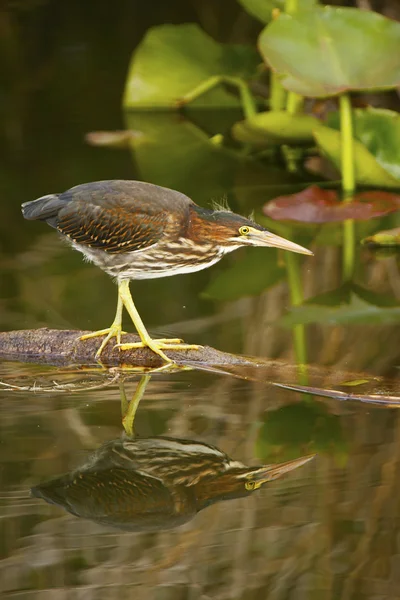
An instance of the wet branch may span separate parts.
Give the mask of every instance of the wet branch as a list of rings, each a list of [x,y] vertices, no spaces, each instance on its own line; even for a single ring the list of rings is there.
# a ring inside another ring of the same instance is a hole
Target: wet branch
[[[0,358],[4,360],[14,360],[61,366],[98,364],[95,357],[100,342],[99,338],[89,339],[82,341],[78,340],[80,336],[91,332],[71,330],[59,330],[43,328],[34,330],[21,330],[6,332],[0,332]],[[262,359],[253,359],[222,352],[208,346],[203,346],[196,350],[165,351],[169,358],[173,359],[179,366],[187,366],[200,367],[210,365],[227,366],[231,365],[242,366],[254,366],[266,364]],[[105,348],[102,354],[102,364],[108,367],[123,367],[159,368],[164,364],[161,358],[147,348],[140,348],[122,351],[114,347],[114,342],[110,341]],[[123,337],[123,341],[128,343],[141,341],[137,335],[128,334]]]

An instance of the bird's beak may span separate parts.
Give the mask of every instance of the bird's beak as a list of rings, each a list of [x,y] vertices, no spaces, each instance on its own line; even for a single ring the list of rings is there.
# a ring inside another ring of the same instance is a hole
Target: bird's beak
[[[313,252],[295,243],[268,231],[262,231],[252,228],[248,237],[248,241],[251,245],[258,246],[274,247],[285,250],[308,255],[313,255]]]
[[[279,478],[289,472],[305,464],[314,458],[317,455],[313,454],[282,463],[264,466],[254,471],[250,474],[251,481],[255,484],[253,489],[259,489],[263,484]]]

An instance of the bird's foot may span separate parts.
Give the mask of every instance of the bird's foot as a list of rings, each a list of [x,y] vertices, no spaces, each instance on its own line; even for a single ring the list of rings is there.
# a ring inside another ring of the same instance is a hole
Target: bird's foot
[[[148,347],[161,357],[166,362],[171,363],[175,362],[167,356],[162,350],[197,350],[201,347],[198,345],[184,344],[181,339],[177,338],[168,339],[164,338],[155,340],[150,338],[149,340],[133,343],[119,343],[115,346],[122,350],[127,350]]]
[[[115,337],[117,341],[117,345],[121,345],[121,336],[127,333],[122,330],[120,325],[113,324],[111,327],[101,330],[86,334],[80,337],[79,340],[84,340],[102,336],[104,335],[106,336],[96,353],[96,360],[100,357],[106,345],[111,338]]]

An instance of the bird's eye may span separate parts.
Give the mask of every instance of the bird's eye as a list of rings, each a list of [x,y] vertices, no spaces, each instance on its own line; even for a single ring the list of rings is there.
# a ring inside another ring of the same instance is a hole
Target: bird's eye
[[[255,489],[255,485],[256,485],[254,481],[247,481],[245,484],[245,489],[248,491],[253,491]]]
[[[245,236],[249,234],[250,232],[250,228],[247,226],[241,226],[239,230],[240,235],[244,235]]]

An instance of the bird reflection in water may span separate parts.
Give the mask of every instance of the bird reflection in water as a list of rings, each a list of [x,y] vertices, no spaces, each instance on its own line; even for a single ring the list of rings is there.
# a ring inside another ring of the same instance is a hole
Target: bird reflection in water
[[[265,484],[308,462],[314,456],[307,456],[279,464],[250,467],[232,459],[214,446],[190,440],[161,437],[134,439],[127,436],[105,443],[89,457],[86,463],[74,471],[41,484],[31,489],[33,495],[63,508],[74,515],[92,520],[102,524],[132,531],[148,531],[174,528],[192,519],[199,511],[216,502],[248,496]]]
[[[141,378],[131,401],[127,402],[124,387],[121,382],[121,403],[125,433],[122,437],[105,443],[89,456],[85,464],[73,471],[32,488],[32,495],[59,506],[75,516],[89,519],[102,524],[130,531],[150,531],[174,528],[192,519],[199,511],[216,502],[249,496],[268,482],[278,478],[310,461],[314,455],[301,457],[284,463],[249,467],[231,458],[214,446],[191,440],[166,437],[135,438],[133,430],[134,417],[150,377],[146,375]]]

